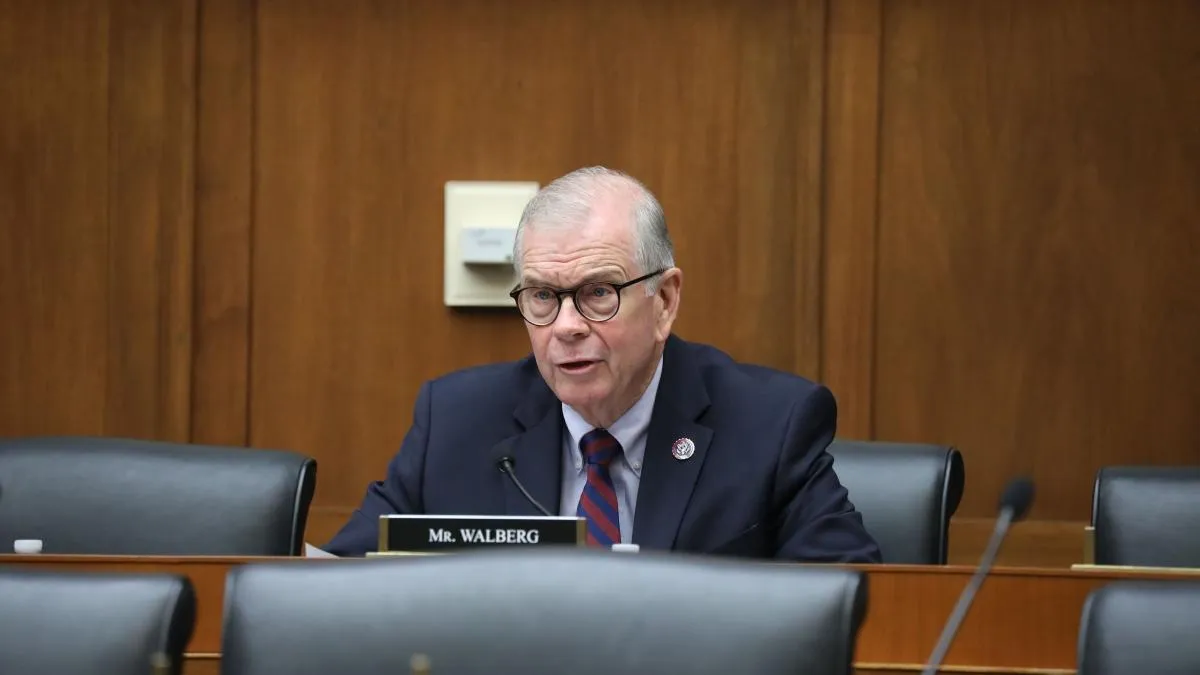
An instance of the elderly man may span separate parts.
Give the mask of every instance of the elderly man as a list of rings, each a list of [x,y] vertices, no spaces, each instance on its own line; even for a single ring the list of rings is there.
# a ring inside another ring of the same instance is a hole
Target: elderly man
[[[829,390],[797,376],[739,363],[714,348],[687,342],[670,333],[682,298],[683,272],[676,267],[661,205],[640,182],[615,170],[587,167],[547,184],[528,204],[519,225],[513,258],[521,281],[512,295],[529,332],[533,355],[515,362],[467,369],[425,383],[418,394],[413,423],[383,481],[371,484],[358,511],[325,548],[335,555],[356,556],[376,549],[379,515],[390,513],[529,515],[538,511],[496,467],[499,454],[514,458],[516,473],[534,498],[552,512],[586,518],[589,544],[636,543],[642,548],[808,561],[877,562],[880,554],[834,472],[826,448],[835,433],[836,405]]]

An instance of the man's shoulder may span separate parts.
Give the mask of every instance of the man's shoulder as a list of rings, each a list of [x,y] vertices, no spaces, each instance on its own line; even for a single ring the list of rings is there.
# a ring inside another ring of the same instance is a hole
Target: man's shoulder
[[[739,361],[732,356],[712,346],[690,343],[685,346],[684,361],[700,379],[696,385],[704,390],[708,405],[702,421],[706,426],[726,432],[727,436],[739,439],[738,452],[747,452],[747,448],[760,448],[771,456],[772,443],[744,443],[745,439],[779,439],[802,420],[805,427],[835,428],[837,418],[837,402],[828,388],[809,378],[777,368],[759,364]]]
[[[687,353],[687,357],[699,370],[705,382],[719,390],[728,388],[739,389],[750,389],[772,393],[806,394],[823,387],[819,383],[800,375],[757,363],[739,361],[729,354],[711,345],[684,341],[683,346]]]
[[[731,407],[742,411],[749,404],[759,412],[781,414],[815,395],[827,400],[828,404],[836,406],[831,392],[820,383],[798,374],[756,363],[739,361],[731,355],[713,346],[700,343],[684,342],[682,345],[686,361],[696,368],[713,405],[719,408]]]

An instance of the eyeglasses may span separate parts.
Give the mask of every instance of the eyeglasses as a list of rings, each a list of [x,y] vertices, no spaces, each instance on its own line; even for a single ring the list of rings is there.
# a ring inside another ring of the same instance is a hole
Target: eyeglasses
[[[545,326],[554,322],[559,314],[564,296],[571,296],[576,309],[585,319],[595,322],[605,322],[615,317],[620,308],[621,290],[664,273],[668,269],[662,269],[623,283],[591,282],[572,289],[558,289],[542,286],[519,287],[510,292],[524,321],[536,326]]]

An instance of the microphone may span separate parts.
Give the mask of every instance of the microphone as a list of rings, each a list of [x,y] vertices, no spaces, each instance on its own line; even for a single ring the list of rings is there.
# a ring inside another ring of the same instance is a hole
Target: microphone
[[[1012,524],[1024,518],[1033,500],[1034,494],[1034,484],[1029,478],[1015,478],[1006,485],[999,504],[1000,511],[991,538],[983,555],[979,566],[960,596],[957,603],[940,636],[923,675],[935,675],[940,667],[943,660],[973,601],[976,594],[994,563],[1000,547]]]
[[[508,476],[511,481],[531,505],[544,516],[552,517],[552,514],[535,499],[523,485],[515,473],[515,460],[511,455],[503,454],[496,461],[497,466],[501,472]]]

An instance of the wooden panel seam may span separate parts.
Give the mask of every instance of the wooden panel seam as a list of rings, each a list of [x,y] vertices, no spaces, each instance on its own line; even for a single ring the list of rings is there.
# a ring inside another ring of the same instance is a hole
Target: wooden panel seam
[[[879,168],[880,74],[882,9],[880,0],[849,0],[831,3],[827,25],[823,212],[823,266],[821,376],[839,401],[839,436],[865,439],[874,437],[875,322]]]
[[[196,238],[195,338],[192,359],[192,442],[247,446],[249,439],[250,320],[253,289],[251,279],[255,160],[255,5],[238,0],[211,0],[201,5],[198,26],[197,144],[195,182]]]
[[[798,48],[808,52],[803,61],[809,69],[804,75],[805,87],[793,95],[801,95],[800,126],[796,133],[795,164],[799,185],[796,191],[796,262],[793,281],[796,291],[792,333],[795,346],[793,371],[816,380],[823,378],[824,269],[825,226],[824,221],[824,171],[827,77],[829,0],[803,0],[799,3],[801,27],[796,32],[804,36]]]
[[[161,247],[159,278],[167,280],[160,306],[160,354],[163,361],[160,371],[162,400],[159,418],[159,437],[184,442],[191,438],[192,361],[195,294],[195,152],[197,137],[198,0],[182,0],[171,5],[173,34],[178,35],[178,44],[168,38],[165,43],[167,50],[175,43],[175,59],[167,59],[167,65],[176,65],[175,71],[163,69],[169,85],[177,74],[179,83],[177,95],[169,97],[168,112],[174,112],[178,117],[168,116],[168,123],[178,123],[179,140],[177,146],[164,148],[162,163],[163,181],[169,190],[161,204],[160,223],[169,229],[160,240]]]

